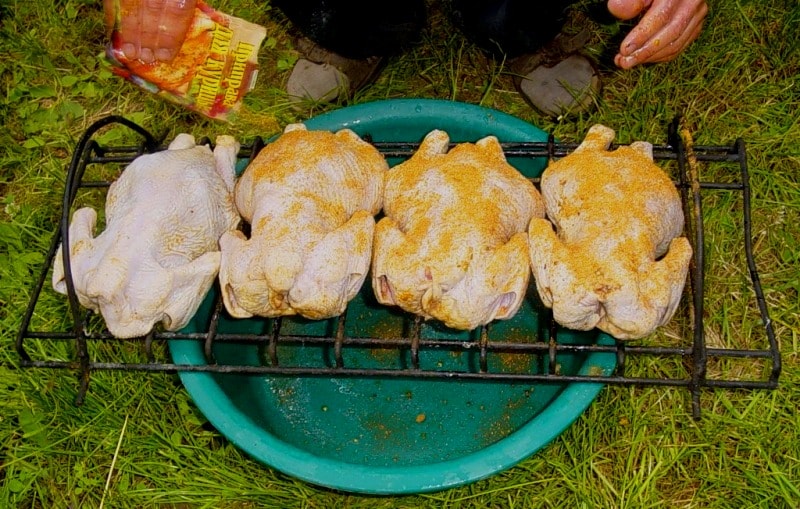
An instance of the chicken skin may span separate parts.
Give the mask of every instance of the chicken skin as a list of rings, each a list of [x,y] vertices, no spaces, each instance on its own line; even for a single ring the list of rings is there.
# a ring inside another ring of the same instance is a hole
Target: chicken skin
[[[691,245],[685,237],[680,237],[684,224],[680,198],[673,181],[653,162],[652,144],[638,142],[609,151],[615,132],[603,125],[592,126],[585,139],[573,153],[549,165],[542,175],[541,188],[550,222],[542,219],[532,219],[529,230],[531,265],[538,292],[544,304],[552,308],[554,319],[567,328],[582,330],[598,328],[619,339],[635,339],[648,335],[671,319],[679,303],[692,253]]]
[[[446,132],[435,130],[426,135],[415,155],[389,171],[384,196],[384,214],[376,228],[373,261],[372,284],[378,302],[429,318],[434,318],[455,329],[470,330],[495,320],[511,318],[521,306],[529,280],[530,272],[526,227],[532,218],[545,216],[542,198],[531,182],[508,164],[497,139],[491,135],[476,142],[459,144],[448,152],[449,138]]]
[[[303,124],[290,124],[278,139],[266,146],[250,164],[236,184],[235,201],[241,215],[252,226],[249,240],[241,231],[224,235],[220,242],[222,253],[220,280],[225,307],[232,316],[242,318],[253,316],[275,317],[298,314],[309,319],[325,319],[341,314],[362,285],[368,273],[375,225],[374,215],[381,210],[384,177],[389,165],[380,153],[351,130],[345,129],[338,132],[308,131]]]
[[[230,136],[218,136],[214,152],[207,146],[197,146],[192,135],[179,134],[165,151],[140,156],[130,164],[108,190],[105,207],[106,225],[104,232],[94,237],[97,214],[91,207],[81,208],[74,213],[69,229],[71,273],[79,303],[102,315],[111,334],[119,339],[145,335],[160,321],[166,330],[174,331],[185,326],[194,314],[216,278],[220,262],[218,242],[222,233],[236,228],[240,220],[233,203],[235,165],[239,144]],[[67,286],[61,246],[55,258],[52,283],[56,291],[67,294]]]

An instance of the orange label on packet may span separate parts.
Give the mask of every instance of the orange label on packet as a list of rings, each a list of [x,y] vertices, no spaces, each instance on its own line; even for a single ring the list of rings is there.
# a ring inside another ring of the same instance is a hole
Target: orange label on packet
[[[120,49],[120,40],[115,29],[112,33],[111,43],[107,50],[107,55],[114,65],[114,72],[144,89],[212,118],[227,120],[230,114],[238,110],[245,95],[254,87],[258,71],[257,54],[267,30],[263,27],[215,10],[198,0],[194,17],[185,40],[172,61],[146,63],[137,59],[128,59]]]

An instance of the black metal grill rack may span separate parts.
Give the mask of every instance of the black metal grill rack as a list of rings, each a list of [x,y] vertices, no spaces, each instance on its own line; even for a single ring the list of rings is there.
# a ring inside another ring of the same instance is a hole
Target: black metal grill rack
[[[126,163],[143,153],[163,149],[148,131],[122,117],[110,116],[92,125],[78,142],[67,175],[60,220],[15,340],[21,368],[58,368],[76,371],[80,379],[76,403],[81,404],[88,390],[91,372],[103,370],[158,372],[194,371],[278,376],[393,377],[444,378],[456,380],[491,379],[501,382],[546,383],[584,382],[621,385],[682,387],[690,391],[693,417],[700,418],[700,392],[714,388],[743,389],[776,389],[781,369],[780,355],[754,260],[750,212],[750,186],[744,140],[738,139],[730,146],[694,146],[687,131],[677,117],[668,128],[668,145],[654,145],[654,159],[677,162],[677,184],[683,201],[687,220],[686,229],[695,250],[681,312],[686,315],[687,334],[676,342],[661,344],[644,342],[580,345],[558,343],[558,327],[550,316],[545,336],[524,342],[490,337],[489,326],[480,329],[478,339],[465,341],[438,340],[420,337],[420,319],[415,319],[405,338],[344,337],[346,313],[337,318],[335,332],[329,337],[300,337],[282,333],[280,319],[274,320],[270,333],[258,336],[218,333],[217,326],[222,307],[217,300],[207,331],[188,334],[153,331],[145,337],[132,340],[115,340],[106,332],[89,332],[90,313],[80,307],[72,285],[68,250],[63,250],[72,324],[57,330],[35,330],[31,323],[59,244],[67,240],[70,212],[79,189],[105,188],[111,183],[104,180],[83,180],[87,166]],[[702,196],[719,191],[738,193],[741,199],[742,240],[751,289],[763,330],[756,348],[730,348],[708,345],[704,323],[705,246]],[[342,352],[350,348],[402,349],[410,354],[411,362],[405,368],[367,369],[346,365]],[[615,355],[616,367],[611,375],[587,375],[560,374],[557,368],[559,356],[601,352]],[[329,367],[283,366],[278,356],[278,344],[318,344],[330,346],[334,360]],[[420,366],[419,353],[426,349],[479,352],[479,362],[476,371],[429,370]],[[157,361],[153,345],[178,340],[201,342],[208,362],[202,366]],[[264,345],[264,362],[259,366],[229,365],[215,362],[212,347],[221,342]],[[537,356],[548,359],[548,369],[539,373],[492,372],[488,358],[501,352]],[[556,143],[551,135],[546,143],[503,143],[507,157],[564,157],[578,144]],[[128,341],[140,344],[140,358],[130,362],[92,358],[89,347],[91,342]],[[139,133],[145,140],[137,146],[103,147],[92,139],[103,127],[116,123],[124,125]],[[700,164],[724,163],[738,167],[734,176],[724,182],[702,181],[696,168]],[[644,359],[675,360],[686,369],[677,374],[631,368],[638,360]],[[709,363],[728,359],[759,366],[749,371],[708,376]],[[386,157],[408,157],[417,148],[416,143],[374,143]],[[53,361],[46,353],[55,342],[68,342],[73,359]],[[260,137],[241,148],[239,159],[251,160],[265,144]],[[37,341],[36,356],[28,345]]]

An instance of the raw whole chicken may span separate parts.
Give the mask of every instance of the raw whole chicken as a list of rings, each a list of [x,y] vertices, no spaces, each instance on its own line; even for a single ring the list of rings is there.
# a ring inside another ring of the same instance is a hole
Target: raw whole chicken
[[[454,329],[469,330],[497,319],[511,318],[517,311],[523,300],[530,277],[530,270],[526,229],[532,217],[544,217],[544,208],[541,196],[530,181],[508,164],[497,139],[491,135],[473,143],[461,143],[448,152],[449,138],[446,132],[434,130],[425,137],[416,154],[389,172],[384,197],[384,218],[379,221],[375,236],[372,279],[373,288],[379,302],[386,305],[396,305],[408,312],[435,319]]]
[[[684,224],[680,198],[673,182],[653,161],[652,144],[638,142],[609,151],[615,132],[604,125],[592,126],[585,139],[573,153],[549,165],[542,176],[541,185],[548,216],[557,230],[546,220],[534,219],[529,228],[531,263],[537,289],[544,304],[553,309],[554,319],[563,326],[580,331],[597,327],[619,339],[634,339],[646,336],[671,319],[679,303],[692,253],[690,243],[681,234]]]
[[[181,329],[192,317],[217,276],[220,260],[218,241],[223,232],[235,229],[240,220],[233,203],[235,163],[239,145],[231,136],[218,136],[214,152],[207,146],[197,146],[192,135],[179,134],[165,151],[140,156],[133,161],[110,187],[106,199],[106,228],[94,238],[97,215],[93,208],[81,208],[74,213],[69,229],[70,259],[74,286],[81,305],[100,313],[112,335],[120,339],[146,335],[158,321],[169,331]],[[61,247],[55,258],[52,284],[57,292],[67,294]]]
[[[289,124],[279,138],[265,147],[250,164],[236,185],[235,201],[241,215],[252,226],[249,240],[242,232],[225,233],[220,242],[222,253],[220,280],[225,307],[233,317],[244,318],[255,315],[273,317],[298,314],[309,319],[325,319],[341,314],[362,285],[369,268],[375,222],[374,217],[381,209],[384,177],[389,165],[380,153],[351,130],[346,129],[333,133],[325,131],[308,131],[303,124]]]

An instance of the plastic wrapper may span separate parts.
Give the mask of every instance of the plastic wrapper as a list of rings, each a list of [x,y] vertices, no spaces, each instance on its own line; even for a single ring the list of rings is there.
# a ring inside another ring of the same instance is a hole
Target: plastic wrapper
[[[217,11],[199,0],[195,9],[194,18],[183,43],[172,61],[147,63],[140,60],[127,58],[121,50],[121,42],[118,31],[121,10],[118,3],[115,7],[115,26],[106,52],[113,65],[114,72],[144,89],[214,119],[227,120],[240,108],[244,96],[255,86],[258,70],[257,53],[266,34],[265,27]]]

